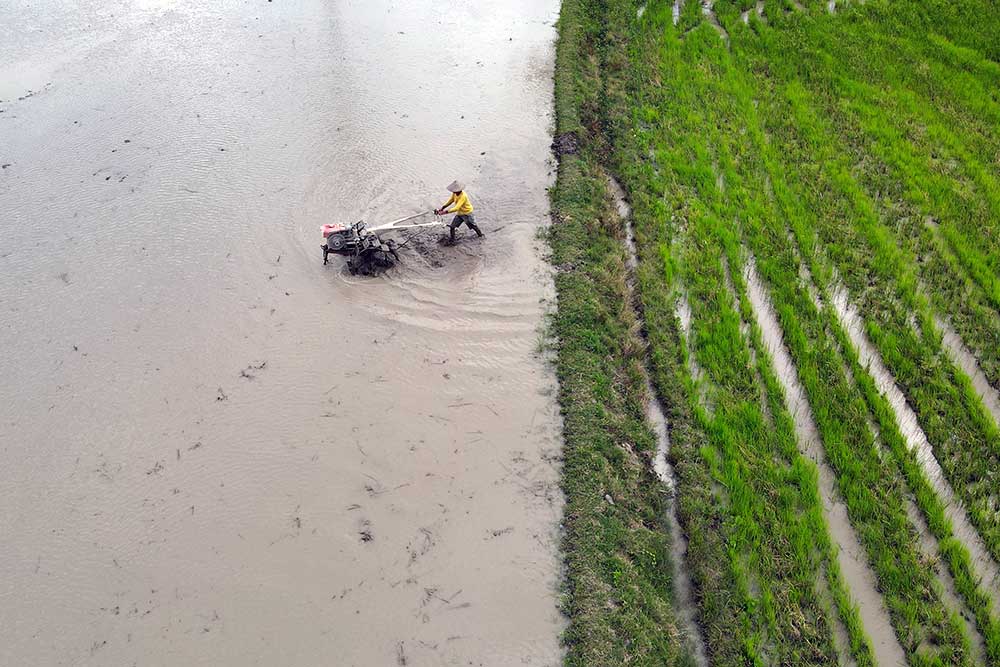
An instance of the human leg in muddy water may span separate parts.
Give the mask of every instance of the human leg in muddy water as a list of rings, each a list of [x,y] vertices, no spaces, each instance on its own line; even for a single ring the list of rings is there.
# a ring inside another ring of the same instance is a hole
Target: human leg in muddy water
[[[479,237],[485,236],[476,224],[473,213],[466,215],[456,215],[449,227],[450,236],[449,243],[455,243],[455,232],[464,222],[470,229],[474,230]]]

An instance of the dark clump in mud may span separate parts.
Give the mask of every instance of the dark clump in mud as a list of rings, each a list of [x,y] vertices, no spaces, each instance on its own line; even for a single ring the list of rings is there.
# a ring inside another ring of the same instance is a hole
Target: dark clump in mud
[[[465,261],[469,257],[478,258],[480,254],[478,249],[474,247],[479,239],[474,235],[457,233],[455,243],[451,242],[448,233],[442,234],[423,234],[414,238],[406,244],[406,250],[418,255],[427,265],[433,268],[441,268],[447,265]],[[402,259],[406,260],[405,254]]]
[[[574,132],[566,132],[555,137],[552,144],[552,151],[558,157],[575,154],[579,152],[579,140],[577,136]]]
[[[436,268],[442,268],[447,262],[448,239],[447,235],[435,236],[428,235],[415,238],[409,245],[409,249],[420,256],[430,266]]]

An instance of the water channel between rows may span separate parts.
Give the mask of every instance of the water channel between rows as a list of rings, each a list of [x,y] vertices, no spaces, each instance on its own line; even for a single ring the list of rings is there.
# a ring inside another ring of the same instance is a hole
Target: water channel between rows
[[[996,425],[1000,429],[1000,393],[991,384],[982,370],[976,357],[972,351],[967,348],[959,336],[946,321],[940,318],[935,318],[935,323],[942,336],[943,346],[959,369],[967,376],[974,390],[982,401],[984,406]]]
[[[0,347],[5,351],[0,391],[0,570],[4,583],[0,664],[371,665],[555,665],[561,663],[558,554],[560,428],[554,374],[537,352],[542,319],[553,298],[551,274],[542,259],[536,231],[548,221],[556,0],[508,0],[493,3],[369,0],[186,3],[179,0],[15,0],[0,4],[0,216]],[[380,279],[354,279],[338,261],[322,266],[319,225],[333,221],[386,221],[441,204],[452,179],[465,179],[486,237],[444,249],[428,234],[404,248],[402,264]]]
[[[823,512],[831,537],[837,548],[837,557],[840,570],[852,598],[857,605],[860,617],[879,665],[906,665],[905,654],[895,635],[887,608],[878,590],[875,576],[868,565],[864,549],[850,522],[845,503],[840,499],[834,471],[827,462],[820,434],[812,416],[805,390],[801,384],[793,361],[784,341],[778,318],[752,261],[745,265],[744,274],[748,294],[764,343],[784,392],[786,403],[794,421],[797,438],[803,454],[817,465],[819,490],[823,507]]]
[[[925,476],[944,507],[945,514],[951,523],[956,538],[962,542],[969,551],[973,570],[991,599],[994,614],[1000,613],[1000,569],[992,557],[978,532],[973,525],[961,501],[955,494],[934,454],[933,448],[921,426],[916,414],[883,361],[881,356],[864,331],[864,322],[860,313],[851,301],[845,288],[839,287],[833,291],[832,302],[841,325],[848,335],[857,353],[862,366],[868,369],[879,391],[889,403],[908,448],[912,451]]]

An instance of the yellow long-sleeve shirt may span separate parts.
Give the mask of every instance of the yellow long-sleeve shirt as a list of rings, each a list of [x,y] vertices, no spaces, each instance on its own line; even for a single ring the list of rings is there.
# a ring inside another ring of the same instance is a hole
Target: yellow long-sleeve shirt
[[[474,209],[467,194],[464,191],[460,193],[453,193],[449,199],[441,209],[448,209],[448,207],[454,205],[454,207],[451,211],[446,210],[446,213],[452,213],[462,215],[472,214]]]

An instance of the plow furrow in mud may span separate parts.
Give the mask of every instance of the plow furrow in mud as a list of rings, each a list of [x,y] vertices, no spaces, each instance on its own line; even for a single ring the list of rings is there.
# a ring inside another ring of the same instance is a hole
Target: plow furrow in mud
[[[901,665],[905,663],[905,654],[893,631],[889,613],[878,591],[875,575],[867,565],[864,550],[850,522],[846,505],[840,500],[835,473],[827,462],[819,432],[813,419],[805,391],[798,379],[796,368],[784,343],[780,325],[752,261],[746,265],[744,272],[748,295],[764,344],[783,389],[787,406],[793,417],[802,454],[816,465],[825,519],[831,535],[838,547],[837,557],[841,572],[856,603],[879,665]]]

